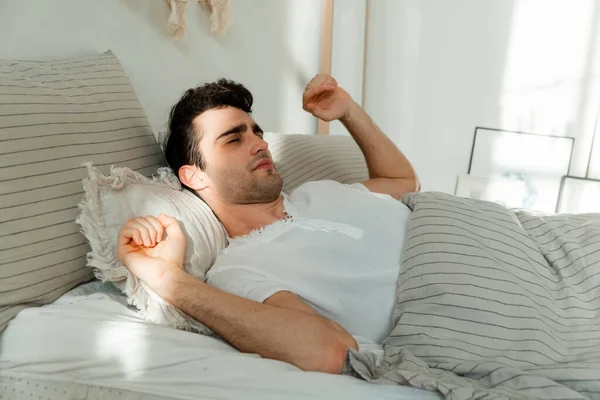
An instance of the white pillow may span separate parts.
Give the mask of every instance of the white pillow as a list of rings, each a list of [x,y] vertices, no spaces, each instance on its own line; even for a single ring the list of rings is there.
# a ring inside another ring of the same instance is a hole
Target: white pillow
[[[157,175],[150,179],[126,168],[112,167],[109,175],[105,175],[87,163],[89,177],[84,180],[85,198],[79,205],[81,213],[77,220],[89,242],[92,250],[88,255],[88,266],[95,268],[95,276],[104,281],[112,281],[126,294],[129,303],[138,307],[146,320],[202,333],[211,333],[205,326],[166,303],[128,271],[116,258],[118,233],[125,221],[133,217],[151,215],[157,216],[161,212],[178,218],[187,237],[187,244],[184,269],[198,279],[205,280],[205,274],[227,242],[226,231],[206,203],[187,190],[181,190],[180,182],[168,168],[160,168]],[[356,144],[350,137],[328,136],[290,135],[274,133],[265,133],[273,159],[284,182],[284,191],[289,191],[307,181],[330,179],[349,184],[363,181],[369,177],[364,157]]]
[[[117,260],[117,243],[118,233],[126,220],[136,217],[163,213],[177,218],[187,238],[187,243],[184,266],[185,270],[197,279],[205,280],[205,274],[227,242],[225,230],[211,210],[202,200],[188,190],[182,190],[178,179],[165,167],[159,169],[156,177],[148,178],[128,168],[120,167],[112,167],[108,176],[103,174],[87,162],[88,176],[83,182],[85,193],[84,200],[79,204],[80,214],[76,221],[81,227],[93,250],[88,255],[88,265],[94,268],[95,276],[103,281],[111,281],[126,294],[128,302],[139,309],[146,320],[160,324],[173,326],[177,328],[205,333],[210,333],[206,327],[164,301]]]

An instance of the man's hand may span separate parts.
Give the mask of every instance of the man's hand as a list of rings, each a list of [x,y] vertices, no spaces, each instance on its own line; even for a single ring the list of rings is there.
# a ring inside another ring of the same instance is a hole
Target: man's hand
[[[407,192],[420,191],[420,184],[413,168],[409,161],[390,139],[384,134],[361,106],[353,100],[347,92],[338,86],[334,78],[326,74],[317,74],[308,84],[303,94],[303,109],[318,118],[326,122],[338,119],[345,126],[360,148],[366,160],[370,179],[362,183],[371,191],[389,195],[400,200]]]
[[[343,118],[347,116],[349,112],[350,106],[353,101],[350,95],[343,89],[338,86],[336,80],[328,74],[318,74],[309,82],[303,94],[303,109],[316,117],[328,122],[334,120]]]
[[[169,272],[183,269],[184,258],[186,245],[186,238],[176,219],[160,213],[158,218],[151,216],[135,218],[127,221],[119,233],[118,242],[118,259],[136,276],[143,281],[162,298],[162,290],[167,282],[165,282]]]

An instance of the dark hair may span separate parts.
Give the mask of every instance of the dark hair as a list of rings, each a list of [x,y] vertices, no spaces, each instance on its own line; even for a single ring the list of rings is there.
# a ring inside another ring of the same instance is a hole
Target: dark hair
[[[242,110],[249,114],[252,113],[253,97],[250,91],[242,85],[233,81],[222,78],[214,82],[204,84],[195,88],[188,89],[177,103],[172,107],[169,115],[168,132],[163,144],[164,154],[167,164],[177,176],[180,168],[185,165],[195,165],[204,170],[205,164],[199,146],[201,134],[195,127],[193,123],[194,119],[207,110],[231,106]]]

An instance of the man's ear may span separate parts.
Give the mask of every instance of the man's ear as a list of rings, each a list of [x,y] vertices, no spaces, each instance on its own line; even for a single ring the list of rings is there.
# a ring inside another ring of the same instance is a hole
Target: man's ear
[[[187,186],[192,189],[197,190],[202,190],[209,186],[208,177],[205,172],[198,167],[189,165],[184,165],[179,169],[178,174],[180,181]]]

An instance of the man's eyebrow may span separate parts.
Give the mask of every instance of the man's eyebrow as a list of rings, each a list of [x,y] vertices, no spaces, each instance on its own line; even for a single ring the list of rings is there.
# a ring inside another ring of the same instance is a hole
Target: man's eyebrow
[[[233,127],[219,135],[216,139],[215,142],[224,137],[234,134],[243,132],[247,130],[247,125],[246,123],[242,123],[238,125]]]
[[[257,132],[264,133],[263,131],[258,124],[254,123],[253,126],[253,132]]]

